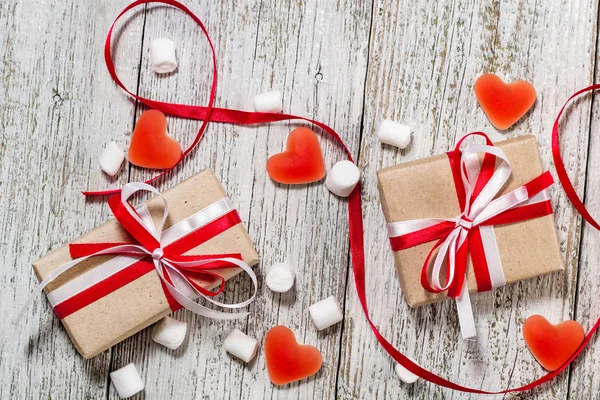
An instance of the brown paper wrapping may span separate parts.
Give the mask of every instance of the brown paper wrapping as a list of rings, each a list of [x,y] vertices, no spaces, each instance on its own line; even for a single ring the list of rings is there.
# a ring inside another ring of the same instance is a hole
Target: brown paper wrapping
[[[460,215],[460,210],[449,162],[446,153],[431,157],[382,169],[377,172],[382,207],[387,223],[397,222],[425,218],[451,218]],[[518,223],[494,227],[504,272],[507,283],[528,279],[564,269],[561,256],[553,215],[548,215],[543,217]],[[394,252],[395,263],[404,295],[409,306],[414,307],[446,299],[445,293],[435,294],[429,293],[421,286],[420,275],[423,263],[435,242],[431,242],[401,251]],[[534,136],[530,135],[500,142],[494,145],[504,150],[512,167],[512,174],[499,196],[511,191],[526,183],[543,172],[537,141]],[[470,259],[467,274],[469,292],[477,292],[476,283]]]
[[[171,312],[157,273],[153,270],[143,276],[63,319],[62,321],[74,345],[84,358],[90,358],[159,320]],[[227,195],[212,171],[207,169],[163,193],[169,204],[169,214],[165,225],[166,229]],[[241,222],[188,252],[187,254],[213,254],[240,253],[246,263],[252,266],[258,263],[258,255],[248,234]],[[114,218],[74,240],[75,243],[114,242],[135,242]],[[71,260],[67,244],[33,263],[34,271],[40,281],[62,264]],[[85,261],[62,275],[45,288],[47,293],[111,258],[111,256],[99,256]],[[157,196],[145,202],[156,223],[162,216],[162,201]],[[241,272],[241,268],[226,268],[214,271],[229,279]],[[200,282],[208,288],[215,285],[207,282]]]

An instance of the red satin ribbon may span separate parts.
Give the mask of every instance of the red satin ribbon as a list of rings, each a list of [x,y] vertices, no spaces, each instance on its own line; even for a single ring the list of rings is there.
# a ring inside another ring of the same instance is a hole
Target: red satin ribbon
[[[213,107],[216,90],[217,74],[215,52],[209,36],[202,22],[185,5],[173,0],[138,0],[126,7],[118,16],[109,31],[105,45],[105,61],[110,74],[118,85],[129,94],[145,105],[171,115],[183,118],[202,120],[204,121],[192,145],[184,153],[185,157],[199,141],[209,121],[245,125],[268,123],[286,120],[301,120],[316,125],[329,135],[344,149],[349,160],[353,161],[351,153],[337,133],[325,124],[303,117],[291,115],[240,111]],[[158,3],[167,4],[182,10],[198,24],[206,37],[212,51],[213,79],[208,107],[159,102],[138,96],[127,90],[118,78],[113,64],[110,49],[112,31],[118,19],[130,9],[146,3]],[[401,353],[382,336],[370,318],[367,305],[364,260],[364,238],[360,182],[348,198],[350,246],[353,266],[353,273],[358,297],[368,322],[381,345],[395,360],[410,371],[422,378],[435,384],[459,391],[482,394],[499,394],[529,390],[549,381],[566,369],[570,363],[584,348],[600,325],[600,318],[586,336],[584,342],[575,354],[559,369],[523,386],[496,392],[485,391],[460,385],[438,376],[416,364]],[[577,196],[567,175],[561,160],[558,142],[558,123],[563,107],[555,123],[553,134],[553,152],[559,178],[571,200],[584,219],[600,230],[600,226],[589,214]],[[87,195],[98,195],[119,193],[120,189],[83,193]],[[600,88],[599,84],[575,93],[569,100],[586,91]],[[169,169],[148,181],[148,183],[167,173]]]
[[[479,226],[490,226],[499,224],[516,223],[551,214],[552,210],[550,201],[545,201],[507,210],[481,224],[470,229],[463,244],[456,251],[456,267],[453,280],[447,290],[448,297],[455,298],[460,295],[464,284],[469,254],[470,254],[478,291],[482,292],[493,289],[484,246]],[[421,284],[424,289],[432,293],[439,293],[446,290],[436,289],[431,285],[428,271],[432,258],[438,249],[455,228],[455,223],[445,221],[417,231],[394,237],[390,237],[390,243],[393,251],[400,251],[432,241],[437,240],[424,262],[421,273]],[[483,137],[489,147],[494,145],[486,134],[482,132],[475,132],[462,137],[453,150],[447,153],[461,214],[466,210],[466,193],[461,173],[462,163],[462,154],[460,147],[465,139],[475,135]],[[473,204],[481,192],[492,177],[496,168],[496,156],[486,152],[483,159],[477,181],[475,183],[469,205]],[[532,197],[552,185],[554,181],[551,174],[547,171],[522,186],[527,190],[528,196]],[[445,276],[452,276],[448,268]]]
[[[120,288],[132,282],[155,269],[154,262],[145,257],[72,297],[56,305],[53,309],[59,318],[63,319]],[[230,257],[242,260],[241,254],[185,255],[182,254],[198,246],[213,237],[242,222],[237,211],[233,210],[202,227],[163,247],[164,255],[173,261],[191,261]],[[188,278],[190,282],[198,291],[206,296],[216,296],[225,289],[226,281],[223,276],[213,270],[224,268],[234,268],[238,266],[224,261],[217,261],[193,267],[178,267],[180,273]],[[147,229],[131,216],[117,195],[109,199],[110,207],[115,217],[119,222],[137,242],[151,252],[159,247],[158,241],[149,233]],[[92,255],[100,251],[110,249],[126,243],[71,243],[69,247],[71,257],[76,258]],[[175,311],[182,307],[172,296],[161,280],[163,290],[171,309]],[[210,282],[216,281],[220,284],[216,290],[210,291],[196,283],[193,279],[200,279]],[[131,254],[121,251],[106,254],[123,255]],[[168,270],[164,276],[170,281]]]

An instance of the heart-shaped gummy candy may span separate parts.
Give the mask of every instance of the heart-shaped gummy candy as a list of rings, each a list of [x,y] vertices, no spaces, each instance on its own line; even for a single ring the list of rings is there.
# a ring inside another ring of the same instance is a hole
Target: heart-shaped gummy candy
[[[509,83],[503,82],[499,77],[494,74],[485,74],[478,78],[474,86],[475,95],[480,105],[490,121],[498,130],[506,130],[521,118],[533,105],[536,99],[536,93],[532,84],[522,80]]]
[[[533,315],[526,320],[523,326],[523,334],[526,344],[533,355],[544,368],[549,371],[554,371],[560,368],[576,351],[583,342],[585,335],[583,327],[577,322],[570,320],[554,325],[550,324],[542,315]]]
[[[307,128],[301,127],[293,130],[288,137],[285,151],[274,155],[267,160],[267,171],[269,175],[274,181],[285,184],[303,184],[317,181],[323,178],[326,172],[325,166],[318,139],[315,133]]]
[[[171,168],[177,164],[181,157],[182,152],[179,143],[167,135],[166,117],[163,113],[157,110],[146,110],[139,118],[135,126],[132,136],[128,152],[128,158],[130,163],[141,167],[157,169],[166,169]]]
[[[312,346],[298,344],[293,331],[284,326],[275,326],[268,331],[265,338],[264,349],[267,369],[271,382],[277,385],[282,385],[303,379],[311,376],[318,372],[322,364],[322,359],[320,351],[316,348]]]

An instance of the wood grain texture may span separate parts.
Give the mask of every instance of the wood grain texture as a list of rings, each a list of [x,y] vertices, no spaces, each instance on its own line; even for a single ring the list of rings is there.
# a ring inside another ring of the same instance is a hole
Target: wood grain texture
[[[318,334],[307,314],[310,305],[330,295],[343,299],[348,265],[348,245],[345,202],[330,194],[321,183],[291,187],[276,184],[268,178],[265,169],[267,157],[284,149],[287,135],[294,125],[284,124],[256,127],[243,127],[211,123],[200,145],[187,161],[158,186],[165,188],[207,167],[214,170],[238,208],[260,254],[260,265],[255,269],[261,282],[257,300],[250,308],[251,316],[247,321],[215,322],[180,311],[176,316],[189,322],[190,331],[185,347],[175,352],[166,351],[151,342],[148,330],[115,347],[112,368],[134,361],[145,374],[148,398],[169,398],[175,393],[182,398],[236,398],[247,399],[270,398],[335,398],[341,324]],[[219,80],[216,106],[252,110],[254,94],[273,89],[283,90],[284,110],[323,121],[334,126],[352,148],[358,150],[368,41],[354,39],[368,36],[371,5],[346,0],[336,4],[318,2],[241,1],[233,3],[189,2],[206,25],[216,48]],[[150,6],[147,17],[142,56],[140,95],[179,103],[206,104],[212,72],[208,43],[193,21],[177,10]],[[267,330],[281,323],[294,330],[299,341],[318,346],[324,355],[324,367],[317,376],[304,382],[276,388],[269,382],[260,352],[256,360],[247,365],[225,354],[222,345],[227,333],[235,327],[262,341]],[[179,67],[176,73],[169,76],[158,76],[151,72],[147,53],[150,40],[164,36],[172,38],[177,44]],[[263,275],[273,263],[285,260],[294,265],[297,273],[296,290],[283,295],[271,293],[262,283]],[[169,118],[169,133],[184,145],[190,144],[201,123]],[[232,281],[224,298],[229,302],[241,301],[249,296],[250,286],[248,279],[241,277]],[[326,140],[321,140],[327,166],[343,157],[340,148]],[[133,169],[131,180],[148,178],[147,171]],[[112,388],[109,397],[116,398]]]
[[[97,66],[102,65],[102,46],[106,29],[112,21],[114,10],[123,7],[127,1],[108,1],[100,3],[6,1],[0,7],[0,62],[1,122],[0,225],[2,264],[0,271],[0,314],[2,321],[0,348],[0,398],[31,399],[64,398],[93,399],[105,397],[110,357],[109,351],[87,362],[78,355],[59,321],[53,314],[45,299],[41,296],[16,326],[10,324],[36,283],[30,262],[96,226],[108,217],[108,210],[103,202],[86,202],[80,191],[92,185],[107,185],[107,180],[97,166],[99,156],[108,139],[123,143],[123,133],[131,129],[133,107],[130,102],[117,93],[107,73]],[[140,48],[141,26],[131,26],[118,51],[127,53]],[[139,64],[135,60],[121,64],[121,70],[136,70]]]
[[[599,288],[600,276],[598,269],[600,258],[598,247],[600,232],[587,223],[584,223],[581,244],[581,255],[578,261],[579,271],[579,277],[576,295],[574,318],[582,324],[587,331],[600,318],[600,292]],[[598,182],[600,182],[600,143],[598,132],[600,125],[600,103],[597,91],[583,96],[569,106],[569,111],[585,109],[593,105],[591,122],[585,186],[585,191],[580,185],[578,192],[593,217],[598,220],[600,213],[600,198],[598,194]],[[600,346],[596,335],[587,348],[573,364],[570,373],[570,392],[571,398],[595,398],[600,388],[600,383],[590,371],[597,371],[600,365]],[[597,65],[594,74],[594,82],[599,82],[600,76]],[[561,143],[566,142],[565,132],[561,129]],[[563,151],[564,156],[570,155]]]
[[[102,200],[83,201],[81,189],[100,189],[150,177],[152,172],[129,166],[115,179],[107,179],[96,164],[102,148],[112,139],[125,148],[140,108],[115,86],[104,67],[102,48],[107,28],[128,1],[78,2],[28,2],[9,0],[0,4],[0,161],[0,250],[4,267],[0,269],[0,319],[0,399],[74,398],[83,399],[118,398],[108,379],[108,372],[134,361],[147,385],[139,399],[273,399],[474,398],[422,382],[403,386],[393,373],[393,363],[372,336],[356,297],[349,261],[346,202],[330,194],[321,183],[291,187],[273,183],[264,172],[267,157],[283,150],[287,134],[295,125],[285,123],[255,127],[210,124],[196,152],[157,185],[164,190],[207,167],[212,168],[233,200],[260,253],[259,294],[247,320],[216,323],[180,310],[174,317],[189,322],[189,334],[182,348],[172,352],[152,342],[149,328],[87,362],[78,355],[44,299],[40,298],[16,328],[9,325],[25,295],[36,286],[30,262],[104,221],[110,213]],[[460,341],[455,310],[450,302],[410,310],[402,297],[384,227],[375,178],[376,169],[446,151],[463,133],[483,129],[496,140],[532,133],[539,138],[545,168],[551,168],[550,129],[560,105],[573,91],[600,79],[596,70],[598,2],[592,0],[487,2],[479,0],[445,0],[430,4],[397,0],[351,1],[246,0],[223,2],[192,0],[185,3],[204,21],[216,47],[219,79],[216,106],[252,110],[254,94],[273,89],[283,90],[285,111],[323,121],[336,129],[360,161],[363,183],[369,298],[373,319],[392,342],[427,368],[458,382],[485,389],[500,389],[525,383],[543,373],[522,343],[520,328],[525,318],[536,312],[555,322],[574,317],[588,328],[598,315],[598,231],[583,227],[558,185],[552,191],[560,242],[567,266],[566,272],[473,296],[479,334],[478,342]],[[115,31],[114,53],[118,74],[130,89],[144,96],[173,102],[206,104],[212,71],[207,42],[188,16],[169,7],[152,6],[136,8]],[[262,341],[267,330],[278,323],[294,329],[299,341],[315,345],[324,353],[324,368],[316,377],[277,388],[269,383],[262,354],[246,365],[223,352],[222,343],[229,330],[239,328]],[[599,142],[593,133],[599,124],[600,104],[587,98],[570,111],[562,129],[563,156],[576,186],[592,210],[597,209]],[[538,100],[532,111],[509,132],[495,132],[477,105],[471,90],[476,76],[494,71],[507,80],[528,79],[538,89]],[[546,386],[518,397],[542,399],[595,398],[600,382],[597,371],[599,345],[594,342],[574,368]],[[176,43],[180,68],[173,74],[159,77],[149,70],[148,43],[157,37],[171,37]],[[318,333],[309,321],[308,306],[332,294],[345,304],[345,322]],[[414,127],[413,144],[403,152],[377,143],[376,126],[386,116]],[[261,281],[271,264],[285,259],[297,267],[296,290],[283,296],[269,292]],[[169,133],[184,145],[190,144],[201,122],[168,118]],[[236,302],[249,297],[251,285],[243,276],[231,281],[223,301]],[[321,140],[328,167],[344,157],[335,143]]]
[[[462,384],[489,390],[498,390],[528,382],[543,372],[527,351],[521,338],[520,327],[527,316],[539,312],[555,322],[572,317],[575,298],[580,225],[578,219],[560,190],[552,191],[561,246],[567,261],[567,272],[520,283],[475,296],[474,303],[479,338],[472,342],[459,339],[455,306],[450,302],[413,309],[408,308],[401,294],[386,236],[374,176],[376,169],[449,150],[458,137],[473,130],[485,130],[496,140],[531,133],[539,138],[545,167],[550,166],[549,142],[551,125],[563,98],[577,89],[591,83],[594,66],[597,5],[585,1],[565,8],[554,3],[529,1],[493,3],[473,1],[448,1],[426,6],[413,2],[376,2],[370,48],[360,165],[366,178],[363,182],[368,278],[372,316],[386,337],[424,366]],[[347,329],[344,333],[340,387],[341,398],[469,398],[473,396],[450,391],[422,382],[406,387],[394,378],[392,360],[378,346],[364,319],[353,291],[349,289]],[[538,90],[538,102],[522,121],[506,133],[495,132],[478,106],[471,90],[476,77],[483,72],[496,72],[506,80],[525,79],[531,81]],[[573,111],[564,129],[564,150],[568,170],[572,172],[578,189],[583,187],[590,111],[588,106]],[[414,126],[413,144],[405,151],[378,145],[375,134],[377,125],[384,117],[396,119]],[[530,392],[534,398],[567,398],[568,374],[564,374],[552,384]]]

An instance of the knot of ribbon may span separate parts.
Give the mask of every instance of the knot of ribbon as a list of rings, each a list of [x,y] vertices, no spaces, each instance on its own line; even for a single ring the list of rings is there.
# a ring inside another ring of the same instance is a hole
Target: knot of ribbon
[[[74,259],[62,265],[42,280],[23,308],[21,315],[41,290],[65,272],[91,257],[106,255],[117,256],[48,293],[48,298],[56,314],[62,319],[111,292],[129,283],[154,269],[158,275],[170,306],[173,311],[183,307],[199,315],[220,320],[244,317],[249,313],[227,313],[208,308],[196,302],[200,296],[219,307],[230,309],[245,307],[254,300],[257,290],[257,278],[249,265],[242,260],[241,254],[213,254],[191,255],[183,254],[209,239],[241,222],[229,199],[223,198],[168,228],[163,228],[169,213],[167,201],[157,189],[145,183],[126,183],[121,193],[109,199],[110,208],[118,222],[138,243],[73,243],[69,245],[71,255]],[[253,284],[253,294],[248,300],[234,304],[227,304],[211,299],[224,290],[226,279],[217,271],[224,268],[240,268],[250,276]],[[138,191],[149,191],[161,197],[163,204],[163,216],[155,227],[151,214],[143,204],[135,210],[127,200]],[[220,280],[219,288],[212,292],[201,285],[197,280],[210,284]]]
[[[473,221],[463,215],[461,215],[456,221],[455,227],[461,227],[466,230],[470,230],[473,226]]]
[[[398,251],[436,240],[423,265],[421,275],[421,283],[424,289],[432,293],[447,292],[448,296],[456,300],[462,335],[466,338],[474,337],[476,332],[466,279],[468,260],[470,255],[478,291],[486,291],[506,283],[493,226],[519,222],[551,214],[552,208],[547,189],[554,182],[551,174],[547,171],[525,184],[503,195],[499,195],[511,175],[512,169],[505,153],[494,145],[484,133],[477,132],[465,136],[457,144],[455,149],[447,154],[452,172],[461,214],[453,218],[431,218],[389,223],[387,227],[392,249]],[[464,139],[474,134],[485,138],[487,144],[472,144],[461,153],[460,147]],[[433,265],[429,273],[432,260]]]
[[[162,248],[156,248],[152,253],[152,258],[156,261],[160,261],[163,256],[164,256],[164,250],[163,252]]]

